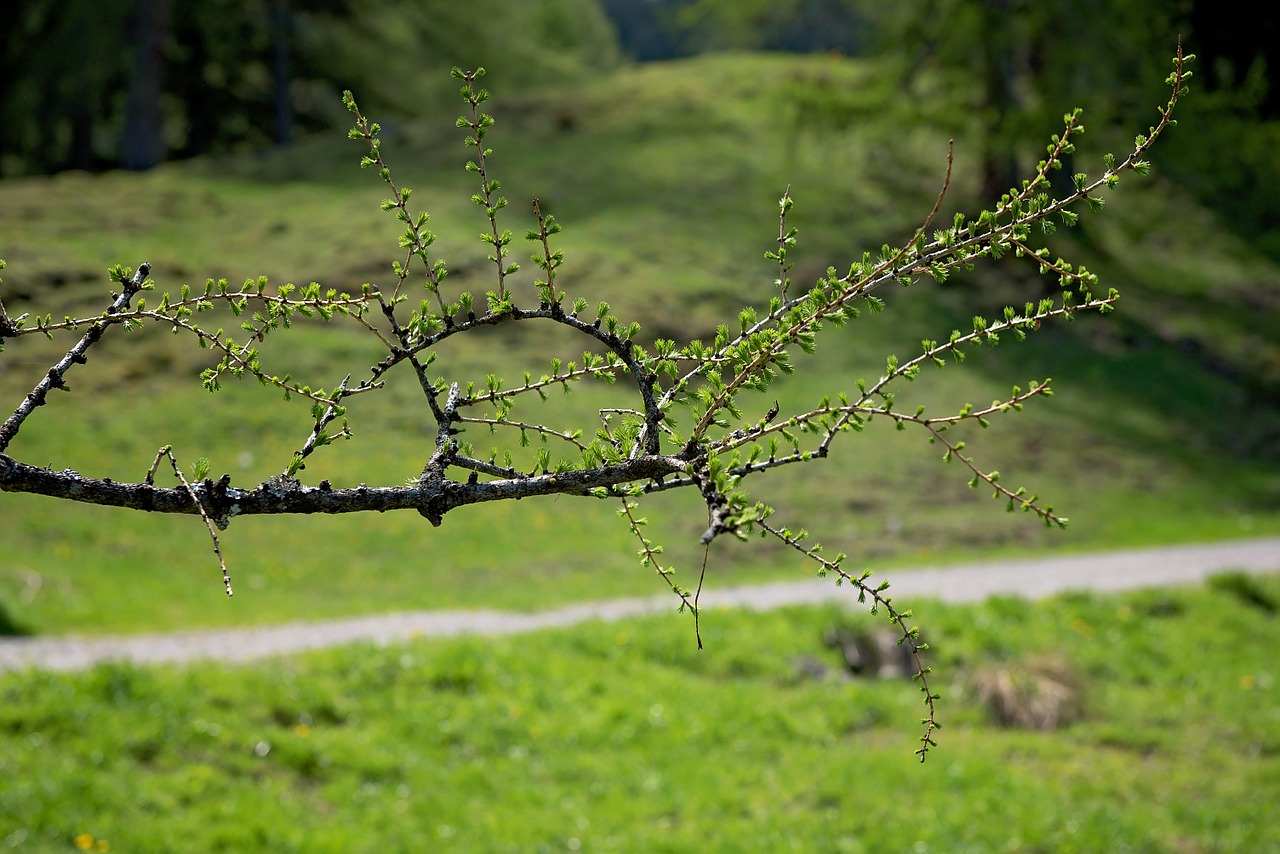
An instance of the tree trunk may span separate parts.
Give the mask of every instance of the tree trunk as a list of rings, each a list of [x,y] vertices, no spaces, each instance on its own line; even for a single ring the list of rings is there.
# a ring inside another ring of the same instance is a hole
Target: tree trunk
[[[136,0],[133,28],[133,64],[126,104],[121,146],[121,166],[131,170],[147,170],[158,164],[164,157],[160,103],[162,87],[163,52],[167,26],[166,0]]]
[[[291,83],[291,71],[289,57],[289,42],[292,26],[292,19],[287,0],[273,0],[272,11],[273,71],[274,85],[275,141],[278,146],[287,146],[291,142],[292,128]]]
[[[982,171],[982,195],[990,203],[996,201],[1016,183],[1019,173],[1010,132],[1006,122],[1016,107],[1015,73],[1012,46],[1007,43],[1007,36],[1000,36],[1000,22],[1010,14],[1008,0],[994,0],[988,5],[984,3],[981,10],[984,20],[982,31],[989,34],[980,44],[980,69],[984,94],[982,106],[984,144]]]

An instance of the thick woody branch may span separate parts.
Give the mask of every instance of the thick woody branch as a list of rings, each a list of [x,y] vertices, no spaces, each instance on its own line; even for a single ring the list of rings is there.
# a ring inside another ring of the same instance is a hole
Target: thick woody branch
[[[218,525],[224,528],[232,517],[243,515],[273,515],[412,510],[439,515],[465,505],[554,494],[585,495],[595,488],[607,488],[684,471],[687,464],[672,457],[652,455],[587,470],[468,483],[445,479],[427,480],[413,485],[333,488],[326,481],[315,487],[305,486],[290,478],[274,478],[249,490],[231,487],[228,478],[191,485],[200,501]],[[35,494],[92,504],[155,512],[191,515],[199,512],[185,487],[162,488],[143,483],[127,483],[87,477],[71,470],[56,471],[29,465],[0,453],[0,491]]]

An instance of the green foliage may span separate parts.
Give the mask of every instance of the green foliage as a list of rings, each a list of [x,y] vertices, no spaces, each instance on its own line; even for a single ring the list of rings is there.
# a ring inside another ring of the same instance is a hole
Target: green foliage
[[[197,665],[180,669],[107,665],[78,674],[24,673],[0,675],[0,821],[10,845],[69,851],[83,833],[115,850],[254,851],[519,850],[581,846],[581,850],[818,851],[1166,850],[1265,851],[1280,845],[1276,823],[1264,820],[1280,793],[1277,742],[1280,691],[1271,650],[1257,639],[1273,635],[1276,620],[1211,586],[1110,595],[1070,594],[1041,604],[1006,598],[961,607],[920,602],[936,664],[950,675],[948,738],[933,762],[918,767],[897,722],[911,711],[900,683],[845,679],[840,657],[822,643],[825,626],[863,626],[868,618],[835,608],[720,613],[705,628],[709,651],[694,651],[682,625],[663,616],[511,637],[454,639],[338,649],[249,666]],[[1083,675],[1083,719],[1051,734],[996,727],[967,684],[987,664],[1013,665],[1053,654]],[[1280,597],[1280,578],[1254,580],[1272,598]]]

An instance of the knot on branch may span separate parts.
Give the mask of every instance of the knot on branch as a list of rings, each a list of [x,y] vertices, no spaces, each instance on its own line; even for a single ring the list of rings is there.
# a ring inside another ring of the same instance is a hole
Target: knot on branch
[[[717,489],[707,468],[694,468],[691,473],[691,477],[702,495],[708,509],[708,527],[699,540],[701,544],[706,545],[722,534],[735,532],[738,527],[736,519],[733,517],[731,503],[726,495]]]
[[[458,452],[457,441],[442,434],[443,444],[439,446],[424,468],[419,478],[419,487],[429,487],[434,489],[418,512],[436,528],[442,524],[444,514],[454,506],[450,494],[460,485],[447,479],[444,472],[456,461]],[[448,425],[447,419],[442,423]],[[451,408],[448,414],[453,415]],[[456,383],[453,391],[456,393]]]
[[[446,480],[439,486],[441,487],[428,496],[423,506],[418,509],[418,513],[429,521],[433,527],[441,527],[444,514],[456,506],[455,495],[463,487],[459,483]]]
[[[231,476],[225,473],[216,482],[206,479],[201,486],[206,497],[202,502],[209,511],[211,519],[219,530],[225,530],[229,527],[233,502],[229,495]]]

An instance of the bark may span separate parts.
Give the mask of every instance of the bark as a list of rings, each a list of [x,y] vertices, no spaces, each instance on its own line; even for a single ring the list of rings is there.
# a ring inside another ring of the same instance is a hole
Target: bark
[[[289,45],[292,28],[292,16],[287,0],[273,0],[272,9],[273,76],[275,127],[275,141],[278,146],[290,145],[292,134],[291,69]]]
[[[415,509],[436,525],[447,511],[470,504],[556,494],[585,495],[591,489],[662,477],[685,470],[688,465],[675,457],[648,455],[618,464],[585,470],[493,481],[461,482],[443,478],[423,480],[415,485],[335,488],[325,481],[312,488],[288,477],[275,477],[251,489],[232,488],[229,476],[192,484],[204,511],[223,529],[234,516],[365,512]],[[123,483],[107,478],[91,478],[69,469],[60,471],[33,466],[0,453],[0,491],[34,494],[98,505],[153,512],[195,515],[200,512],[184,486],[160,487],[145,482]]]
[[[165,0],[136,0],[133,30],[133,66],[127,98],[121,145],[121,165],[126,169],[140,171],[150,169],[162,161],[164,152],[161,104],[164,43],[167,31],[167,10]]]

